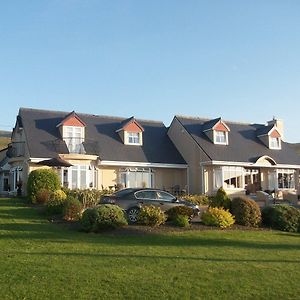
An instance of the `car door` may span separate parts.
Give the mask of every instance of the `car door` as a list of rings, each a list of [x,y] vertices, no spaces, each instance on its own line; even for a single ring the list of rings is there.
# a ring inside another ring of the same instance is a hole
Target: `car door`
[[[158,203],[157,206],[161,206],[160,207],[162,211],[166,211],[171,208],[178,205],[176,202],[176,197],[167,192],[163,191],[156,191],[156,202]]]
[[[142,206],[149,205],[153,205],[157,206],[158,204],[156,200],[156,198],[157,196],[155,191],[149,190],[142,190],[144,191],[139,191],[135,193],[135,196],[137,200],[137,203]]]

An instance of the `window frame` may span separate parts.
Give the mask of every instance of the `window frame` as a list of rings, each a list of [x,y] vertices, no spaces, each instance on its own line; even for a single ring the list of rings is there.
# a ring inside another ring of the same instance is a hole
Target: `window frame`
[[[279,137],[275,137],[269,136],[269,148],[275,150],[280,150],[281,148],[281,138]],[[277,142],[274,142],[275,141]]]
[[[225,131],[218,130],[214,130],[214,144],[225,145],[229,144],[228,143],[228,133]],[[221,138],[225,140],[223,141],[217,140]],[[222,133],[222,135],[219,134]]]

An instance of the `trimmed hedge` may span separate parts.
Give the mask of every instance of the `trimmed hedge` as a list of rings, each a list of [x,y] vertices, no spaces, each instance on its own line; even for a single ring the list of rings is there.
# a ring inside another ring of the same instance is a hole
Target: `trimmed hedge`
[[[173,223],[175,226],[182,227],[189,227],[190,225],[190,221],[188,217],[189,216],[183,215],[177,215],[173,221]]]
[[[262,222],[264,225],[278,230],[290,232],[300,232],[300,210],[294,207],[287,205],[277,205],[265,207],[262,211]]]
[[[235,221],[234,217],[229,211],[222,208],[213,207],[215,208],[210,208],[206,211],[202,213],[201,218],[202,222],[206,225],[215,226],[219,227],[223,229],[229,227],[235,223]]]
[[[138,217],[138,221],[136,221],[140,224],[154,227],[161,226],[159,225],[164,224],[167,218],[165,214],[161,211],[160,207],[156,207],[156,206],[151,205],[149,206],[143,206],[140,211]]]
[[[98,232],[104,229],[114,229],[118,227],[124,226],[128,224],[124,214],[124,211],[118,206],[110,204],[102,204],[94,208],[89,208],[84,211],[81,220],[81,224],[84,231],[91,232]]]
[[[166,213],[169,221],[170,220],[174,220],[178,215],[187,216],[189,220],[191,220],[193,216],[193,209],[190,207],[185,206],[181,205],[179,206],[177,206],[173,207],[166,211]]]
[[[231,200],[228,196],[225,191],[222,187],[220,187],[217,192],[215,196],[211,197],[209,201],[209,206],[212,207],[216,207],[220,208],[229,209],[231,208]]]
[[[203,205],[207,205],[209,204],[209,200],[208,196],[200,194],[188,194],[181,197],[181,198],[196,205],[200,205],[199,206]]]
[[[231,205],[231,213],[234,215],[236,223],[241,225],[253,227],[257,227],[260,225],[261,221],[261,212],[259,207],[257,203],[253,200],[245,196],[241,196],[233,199]]]
[[[56,172],[50,169],[39,169],[32,171],[29,175],[27,185],[27,192],[28,196],[32,202],[32,203],[36,203],[36,198],[39,191],[43,190],[54,191],[60,189],[60,183],[59,178]]]
[[[67,198],[66,194],[61,190],[57,190],[53,192],[50,195],[49,199],[46,204],[46,212],[51,215],[62,214],[63,212],[63,210],[64,204]]]
[[[64,204],[63,210],[64,218],[65,220],[70,221],[77,221],[80,219],[82,210],[82,204],[79,200],[74,197],[70,196],[68,196]]]

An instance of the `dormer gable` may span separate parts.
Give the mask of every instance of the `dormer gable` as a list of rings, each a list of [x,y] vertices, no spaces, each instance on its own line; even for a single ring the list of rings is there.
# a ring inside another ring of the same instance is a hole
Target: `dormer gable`
[[[86,125],[75,112],[76,111],[73,111],[65,117],[57,126],[57,127],[64,126],[69,126],[82,127],[86,127]]]
[[[120,128],[116,130],[124,144],[127,145],[142,145],[143,143],[143,135],[144,129],[134,117],[133,116],[121,122],[120,127]]]
[[[276,125],[272,124],[270,125],[264,126],[256,130],[257,136],[265,145],[267,147],[270,149],[276,150],[280,150],[281,148],[281,141],[282,137],[280,131],[277,127]]]
[[[84,153],[84,150],[83,143],[85,139],[85,129],[86,125],[75,112],[76,111],[72,111],[72,112],[65,116],[65,117],[57,126],[60,132],[62,138],[65,142],[67,146],[70,153]]]
[[[230,129],[227,125],[221,118],[216,118],[218,119],[211,120],[204,123],[203,126],[204,130],[203,131],[210,140],[215,144],[224,145],[228,145],[229,141],[228,136],[229,131],[230,133]]]

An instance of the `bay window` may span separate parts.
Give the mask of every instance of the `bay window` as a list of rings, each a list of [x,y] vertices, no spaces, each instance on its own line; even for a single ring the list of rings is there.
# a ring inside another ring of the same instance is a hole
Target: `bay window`
[[[153,188],[154,186],[154,174],[152,169],[148,168],[127,168],[123,169],[120,169],[119,174],[119,182],[122,186],[124,188],[133,188],[137,187],[142,188],[148,187],[149,188]]]
[[[277,170],[278,188],[281,189],[294,189],[295,187],[295,172],[294,170],[284,169],[279,169]]]

